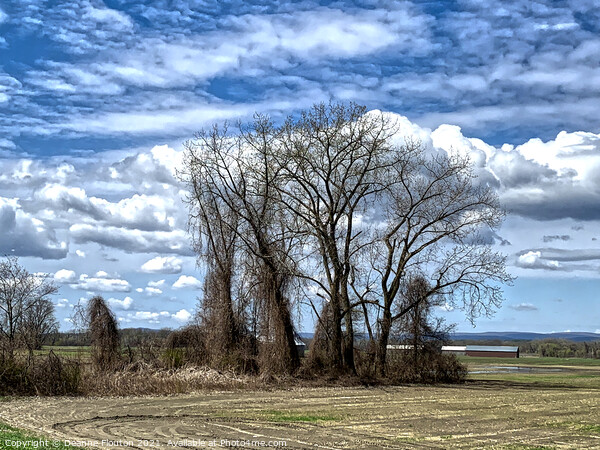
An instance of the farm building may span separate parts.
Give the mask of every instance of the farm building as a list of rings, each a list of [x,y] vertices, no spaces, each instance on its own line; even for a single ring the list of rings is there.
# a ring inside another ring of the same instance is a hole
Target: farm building
[[[442,346],[441,350],[443,354],[444,353],[451,353],[459,355],[465,355],[466,353],[466,346]]]
[[[442,353],[452,353],[462,355],[478,357],[496,357],[515,358],[519,358],[519,346],[490,346],[468,345],[466,346],[442,346]]]
[[[306,343],[301,339],[297,336],[295,338],[295,344],[298,351],[298,353],[300,357],[304,357],[307,347]]]

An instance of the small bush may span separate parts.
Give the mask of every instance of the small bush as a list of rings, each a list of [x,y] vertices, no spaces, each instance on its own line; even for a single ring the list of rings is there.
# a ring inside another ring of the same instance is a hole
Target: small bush
[[[388,367],[386,371],[388,377],[391,382],[400,383],[455,383],[464,382],[467,375],[467,369],[465,365],[461,364],[455,355],[444,354],[434,350],[424,349],[418,353],[418,359],[415,360],[413,352],[407,351],[394,351],[388,355]]]
[[[81,379],[81,366],[79,362],[63,359],[51,352],[45,357],[5,360],[0,362],[0,395],[42,395],[46,396],[63,395],[73,395],[78,393]]]

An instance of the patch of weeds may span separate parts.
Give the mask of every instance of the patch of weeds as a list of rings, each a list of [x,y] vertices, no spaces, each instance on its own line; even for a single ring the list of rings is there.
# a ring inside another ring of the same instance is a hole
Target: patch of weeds
[[[453,435],[442,435],[441,434],[440,439],[445,440],[452,439],[453,437]]]
[[[568,429],[591,434],[600,434],[600,425],[596,424],[583,423],[577,422],[558,422],[554,423],[547,423],[546,426],[553,427],[568,428]]]
[[[58,450],[73,450],[80,449],[80,447],[65,445],[64,441],[56,440],[52,440],[33,435],[27,432],[0,422],[0,450],[8,449],[13,450],[16,448],[30,448],[34,449],[45,448],[50,448]]]
[[[299,413],[287,412],[275,410],[269,410],[265,411],[260,412],[267,416],[269,420],[280,422],[310,422],[333,421],[340,420],[340,417],[338,416],[327,414],[313,414]]]

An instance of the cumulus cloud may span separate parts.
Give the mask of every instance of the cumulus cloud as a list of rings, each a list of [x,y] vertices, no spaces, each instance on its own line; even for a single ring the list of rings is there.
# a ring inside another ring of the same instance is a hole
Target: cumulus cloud
[[[0,254],[20,256],[35,256],[47,259],[60,259],[65,258],[68,252],[68,247],[66,242],[57,239],[55,231],[44,222],[23,210],[18,199],[0,197]]]
[[[114,308],[120,310],[129,310],[134,302],[132,298],[128,296],[127,296],[123,299],[109,298],[108,301],[109,305]]]
[[[177,312],[171,315],[171,317],[179,322],[183,323],[188,322],[191,317],[192,316],[190,312],[185,309],[182,309]]]
[[[57,271],[54,275],[54,280],[59,283],[70,284],[77,282],[77,276],[75,272],[71,270],[66,269],[62,269]]]
[[[182,275],[178,279],[172,286],[172,288],[177,289],[197,289],[202,286],[202,282],[192,276]]]
[[[159,324],[162,320],[171,316],[171,314],[167,311],[156,312],[146,311],[137,311],[134,313],[128,313],[126,318],[130,320],[135,320],[146,321],[152,324]]]
[[[178,254],[184,256],[189,256],[193,255],[188,236],[184,230],[175,230],[172,232],[148,232],[137,230],[131,230],[110,226],[104,226],[84,224],[75,224],[70,227],[69,231],[75,242],[80,243],[94,242],[108,247],[120,249],[129,253],[165,253]]]
[[[69,300],[64,298],[59,300],[55,303],[55,306],[58,308],[64,308],[68,306],[69,304]]]
[[[518,267],[533,269],[543,269],[556,270],[560,268],[558,261],[552,260],[548,260],[542,257],[542,253],[539,251],[529,251],[518,256],[516,263]]]
[[[144,263],[141,267],[141,271],[149,273],[153,273],[176,274],[182,272],[182,260],[179,258],[173,256],[163,257],[158,256]]]
[[[131,292],[131,286],[129,281],[118,278],[108,278],[106,273],[103,272],[91,277],[89,275],[85,274],[80,275],[78,282],[72,285],[73,288],[83,290],[94,292]]]

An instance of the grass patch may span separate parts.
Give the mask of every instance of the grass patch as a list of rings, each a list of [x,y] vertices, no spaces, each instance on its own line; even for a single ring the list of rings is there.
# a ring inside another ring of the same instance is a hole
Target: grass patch
[[[326,421],[336,421],[342,419],[338,416],[327,414],[315,414],[297,413],[274,410],[268,410],[261,413],[267,416],[268,420],[280,422],[310,422],[312,423]]]
[[[568,358],[546,357],[531,357],[511,358],[483,357],[458,356],[459,361],[468,365],[484,365],[491,364],[501,366],[555,366],[600,367],[600,359],[584,358]]]
[[[38,449],[39,448],[50,448],[60,450],[72,450],[81,448],[67,445],[63,441],[57,440],[51,440],[46,438],[42,438],[0,422],[0,450],[8,449],[13,450],[17,448],[21,449],[26,448]]]
[[[556,422],[554,423],[547,423],[546,426],[553,428],[567,428],[567,429],[588,434],[600,434],[600,424],[594,424],[575,422]]]

